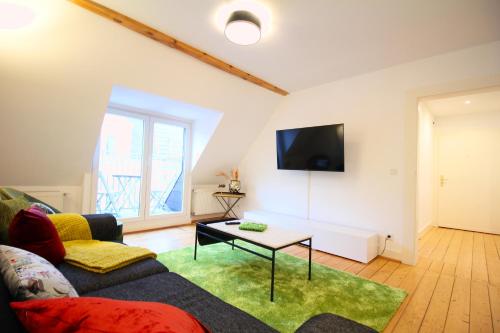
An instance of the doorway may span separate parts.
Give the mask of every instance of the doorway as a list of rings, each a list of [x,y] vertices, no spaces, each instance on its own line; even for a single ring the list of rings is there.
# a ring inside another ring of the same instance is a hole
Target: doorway
[[[125,111],[117,109],[109,109],[104,118],[102,126],[93,169],[94,185],[94,193],[93,208],[96,213],[109,213],[126,222],[159,219],[167,220],[173,217],[187,214],[189,209],[187,201],[188,192],[186,179],[189,175],[190,129],[190,124],[177,121],[172,119],[156,117],[151,115]]]
[[[419,128],[417,214],[418,232],[423,233],[431,226],[436,226],[489,233],[500,234],[500,89],[489,89],[489,90],[444,97],[424,99],[419,103]]]

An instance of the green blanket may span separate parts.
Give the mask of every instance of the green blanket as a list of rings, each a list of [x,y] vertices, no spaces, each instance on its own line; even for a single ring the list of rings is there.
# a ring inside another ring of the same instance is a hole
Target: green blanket
[[[243,223],[239,225],[239,229],[242,230],[252,231],[261,232],[265,231],[267,229],[267,225],[262,223],[247,222],[243,222]]]

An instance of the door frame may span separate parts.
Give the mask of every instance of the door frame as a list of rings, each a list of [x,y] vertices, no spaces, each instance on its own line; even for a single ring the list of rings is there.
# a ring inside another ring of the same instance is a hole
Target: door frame
[[[402,248],[401,257],[401,261],[407,264],[416,265],[418,256],[418,239],[417,206],[418,156],[418,131],[419,127],[418,116],[418,104],[422,99],[430,97],[436,97],[440,95],[444,97],[462,94],[465,92],[477,91],[489,89],[497,89],[500,84],[500,75],[481,77],[465,80],[452,82],[415,89],[407,92],[406,96],[405,111],[405,156],[404,183],[405,203],[403,213],[404,228],[403,231],[404,239],[402,243],[406,245]]]
[[[165,227],[183,224],[190,220],[190,198],[191,178],[192,128],[192,122],[186,119],[181,119],[172,117],[147,110],[109,103],[106,113],[128,116],[144,120],[143,156],[142,167],[142,173],[143,179],[141,183],[139,217],[129,218],[118,218],[124,224],[124,231],[138,231]],[[181,212],[157,215],[149,215],[149,200],[146,200],[151,187],[151,148],[153,140],[153,126],[154,122],[159,122],[184,127],[184,153],[183,168],[184,176],[183,199],[183,204]],[[105,114],[102,119],[95,151],[93,157],[91,175],[91,200],[90,207],[91,213],[96,213],[96,206],[98,182],[99,159],[101,144],[100,140],[102,125]]]

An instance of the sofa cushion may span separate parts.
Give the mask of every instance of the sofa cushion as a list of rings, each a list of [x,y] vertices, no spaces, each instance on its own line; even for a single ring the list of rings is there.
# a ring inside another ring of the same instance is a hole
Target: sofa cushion
[[[297,329],[296,333],[315,333],[319,332],[326,333],[376,333],[377,331],[371,328],[364,325],[331,313],[325,313],[313,317],[308,320],[302,325]]]
[[[0,244],[8,244],[8,230],[11,223],[14,217],[20,210],[30,208],[30,203],[22,197],[18,198],[5,200],[0,200]]]
[[[140,300],[154,302],[159,302],[176,306],[194,315],[206,327],[212,332],[277,332],[269,326],[250,315],[223,301],[175,273],[168,272],[166,273],[156,274],[145,278],[88,293],[83,296],[100,297],[104,297],[127,300]]]
[[[17,213],[9,227],[9,240],[11,245],[39,255],[55,265],[63,262],[65,254],[65,249],[61,240],[53,224],[47,217],[45,213],[38,208],[33,207],[26,210],[22,210]]]
[[[160,303],[123,301],[100,298],[87,298],[75,298],[40,300],[24,302],[14,302],[10,305],[16,312],[18,317],[30,333],[43,333],[47,332],[58,333],[75,332],[98,333],[104,332],[113,333],[127,332],[131,333],[156,332],[185,333],[206,333],[205,328],[190,314],[173,306]]]
[[[4,282],[8,289],[13,299],[21,301],[25,300],[66,297],[78,297],[77,293],[65,277],[51,264],[48,261],[37,255],[24,250],[13,247],[0,245],[0,272]]]
[[[67,263],[63,263],[57,266],[59,270],[72,284],[79,294],[87,293],[96,290],[127,282],[139,279],[148,276],[159,273],[167,272],[168,270],[165,266],[158,261],[153,259],[146,259],[128,266],[104,274],[96,273],[82,269]]]

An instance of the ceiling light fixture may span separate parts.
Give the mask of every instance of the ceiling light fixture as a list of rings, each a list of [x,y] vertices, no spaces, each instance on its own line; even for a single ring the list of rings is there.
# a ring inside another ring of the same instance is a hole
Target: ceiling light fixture
[[[467,100],[466,99],[465,104],[469,104],[472,102],[469,100]]]
[[[259,19],[249,11],[241,10],[232,13],[227,22],[224,33],[227,39],[236,44],[241,45],[249,45],[257,43],[261,37],[261,27]]]

